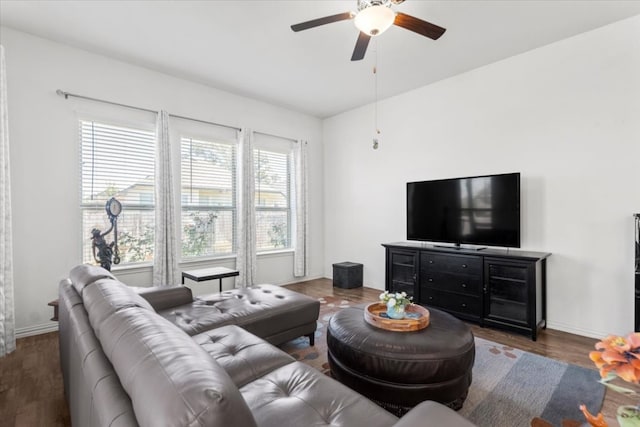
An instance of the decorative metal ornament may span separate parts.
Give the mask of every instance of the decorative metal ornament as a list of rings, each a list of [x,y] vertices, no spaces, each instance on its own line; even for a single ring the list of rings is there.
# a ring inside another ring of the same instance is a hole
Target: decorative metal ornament
[[[122,211],[122,204],[116,199],[112,197],[105,203],[105,209],[111,225],[109,229],[104,232],[96,228],[91,231],[92,237],[92,247],[94,259],[102,267],[110,271],[112,263],[117,265],[121,262],[117,241],[118,234],[117,231],[117,219]],[[108,244],[104,237],[112,231],[114,232],[114,241]]]

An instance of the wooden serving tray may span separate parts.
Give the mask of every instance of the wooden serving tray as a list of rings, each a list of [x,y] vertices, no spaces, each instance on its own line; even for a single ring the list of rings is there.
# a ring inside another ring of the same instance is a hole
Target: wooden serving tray
[[[408,332],[420,330],[425,328],[429,325],[430,315],[429,311],[420,305],[410,304],[406,306],[405,311],[419,317],[415,318],[393,319],[386,317],[382,317],[380,313],[386,313],[387,307],[384,303],[379,302],[368,305],[364,311],[364,320],[371,325],[385,330],[403,332]]]

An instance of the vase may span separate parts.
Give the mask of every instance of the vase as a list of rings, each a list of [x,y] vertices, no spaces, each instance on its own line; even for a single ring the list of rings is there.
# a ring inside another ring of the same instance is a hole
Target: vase
[[[402,307],[388,306],[387,309],[387,316],[392,319],[403,319],[405,316],[405,308],[403,305]]]
[[[623,405],[618,408],[616,415],[617,420],[621,427],[640,427],[640,407],[631,405]]]

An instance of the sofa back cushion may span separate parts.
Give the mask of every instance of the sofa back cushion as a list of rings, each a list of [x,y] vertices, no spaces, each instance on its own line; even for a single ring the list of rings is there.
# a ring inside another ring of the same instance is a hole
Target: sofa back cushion
[[[160,427],[165,426],[197,426],[218,427],[241,426],[251,427],[257,424],[239,391],[226,372],[213,358],[188,335],[154,312],[141,307],[131,306],[119,309],[103,321],[98,337],[105,353],[111,362],[121,382],[131,399],[140,426]]]
[[[101,279],[107,278],[115,280],[115,276],[102,267],[86,264],[75,266],[70,272],[69,278],[77,292],[82,296],[84,288],[98,280]]]
[[[182,285],[177,286],[163,287],[153,287],[138,289],[137,293],[150,303],[153,308],[157,311],[165,310],[174,307],[192,303],[194,301],[191,289]]]
[[[111,364],[103,352],[100,343],[94,334],[80,297],[70,281],[64,279],[59,286],[59,323],[60,357],[66,395],[73,426],[114,427],[133,427],[138,426],[130,399],[121,385],[118,377]]]
[[[104,278],[96,281],[89,286],[85,287],[83,293],[83,301],[93,328],[98,336],[100,327],[107,318],[121,309],[129,307],[137,307],[154,312],[153,308],[147,301],[126,285],[114,279]]]

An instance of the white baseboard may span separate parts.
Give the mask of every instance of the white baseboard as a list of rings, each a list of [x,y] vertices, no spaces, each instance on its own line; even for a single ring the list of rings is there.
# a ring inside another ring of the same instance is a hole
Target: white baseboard
[[[35,335],[58,331],[58,322],[49,322],[45,324],[34,325],[22,328],[16,328],[16,338],[22,338]]]
[[[293,281],[282,283],[277,284],[277,286],[282,286],[297,283],[303,283],[307,281],[315,280],[325,278],[324,276],[320,275],[318,276],[310,276],[298,279]]]
[[[578,328],[577,328],[560,323],[548,322],[546,328],[560,331],[565,332],[596,339],[601,339],[607,335],[606,333]]]

